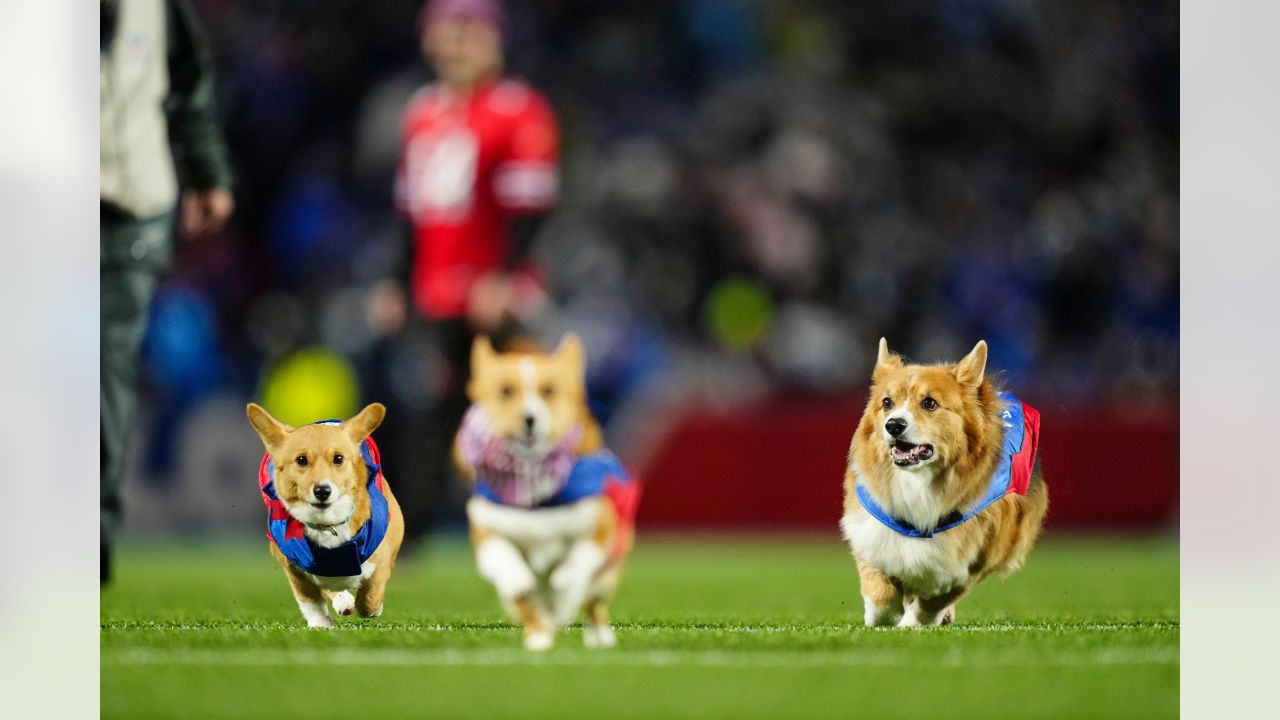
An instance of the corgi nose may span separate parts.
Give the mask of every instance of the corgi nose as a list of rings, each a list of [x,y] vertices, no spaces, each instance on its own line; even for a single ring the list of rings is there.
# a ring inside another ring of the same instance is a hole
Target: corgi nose
[[[908,424],[903,418],[891,418],[885,422],[885,429],[891,436],[896,437],[900,436],[906,429]]]
[[[535,420],[534,416],[530,414],[526,414],[523,418],[526,433],[531,434],[534,428]]]
[[[331,487],[327,484],[313,485],[312,493],[318,502],[324,502],[328,500],[331,495],[332,491]]]

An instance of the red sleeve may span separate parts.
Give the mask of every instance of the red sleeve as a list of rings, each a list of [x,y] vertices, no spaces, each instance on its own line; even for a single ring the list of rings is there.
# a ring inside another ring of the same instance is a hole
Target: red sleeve
[[[495,168],[492,181],[495,198],[502,207],[513,213],[536,213],[549,211],[559,199],[559,134],[554,114],[548,102],[536,92],[531,92],[528,101],[515,117],[505,158]]]

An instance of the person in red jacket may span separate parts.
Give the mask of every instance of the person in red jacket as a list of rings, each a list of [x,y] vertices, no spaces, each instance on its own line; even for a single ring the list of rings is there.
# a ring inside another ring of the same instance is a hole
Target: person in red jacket
[[[466,408],[465,390],[471,341],[478,332],[508,339],[542,296],[539,273],[527,257],[530,244],[559,196],[558,128],[551,106],[539,92],[524,81],[504,75],[503,41],[507,23],[504,9],[497,0],[429,0],[418,19],[423,50],[439,80],[420,89],[408,103],[403,120],[403,145],[396,181],[396,204],[412,235],[406,294],[390,282],[375,290],[372,306],[379,325],[394,326],[406,314],[427,327],[447,368],[437,401],[425,421],[408,423],[418,461],[405,469],[417,474],[429,467],[425,496],[411,505],[426,506],[442,494],[449,476],[450,443]],[[412,312],[407,314],[402,301],[407,293]],[[436,507],[420,507],[430,514]],[[422,525],[411,523],[410,533]]]

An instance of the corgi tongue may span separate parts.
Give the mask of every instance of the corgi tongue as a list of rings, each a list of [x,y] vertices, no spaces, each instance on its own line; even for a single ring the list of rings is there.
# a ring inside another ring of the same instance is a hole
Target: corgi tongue
[[[897,441],[891,447],[891,454],[895,463],[913,463],[932,456],[933,452],[932,446],[928,445],[917,445],[901,441]]]

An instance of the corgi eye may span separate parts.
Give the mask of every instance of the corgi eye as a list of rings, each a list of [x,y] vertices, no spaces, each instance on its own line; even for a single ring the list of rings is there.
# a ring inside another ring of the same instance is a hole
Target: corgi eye
[[[888,397],[882,398],[882,405],[883,409],[887,410],[893,408],[893,401]]]
[[[503,384],[500,389],[500,394],[503,399],[509,399],[514,396],[515,392],[514,386],[510,384]]]
[[[342,465],[344,461],[344,456],[341,454],[335,454],[333,458],[333,464],[336,466]]]
[[[930,397],[925,397],[921,402],[921,407],[928,411],[932,411],[938,409],[938,403],[934,398]]]
[[[543,385],[540,391],[542,396],[546,399],[551,399],[555,394],[555,388],[550,385]]]
[[[295,461],[298,466],[302,467],[306,467],[309,462],[305,455],[298,455]]]

